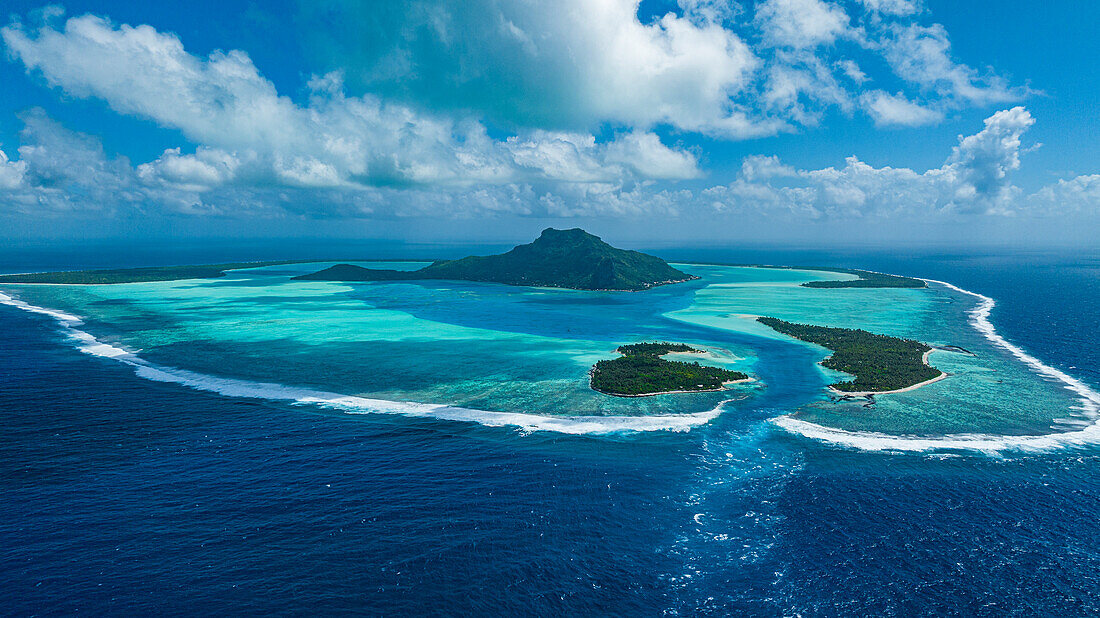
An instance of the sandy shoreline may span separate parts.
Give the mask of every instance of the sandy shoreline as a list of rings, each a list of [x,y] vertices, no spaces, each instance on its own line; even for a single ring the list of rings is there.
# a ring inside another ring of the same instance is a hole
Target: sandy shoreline
[[[923,386],[937,382],[947,378],[949,374],[940,370],[936,371],[940,371],[940,375],[934,378],[900,389],[885,391],[864,391],[850,392],[837,390],[831,386],[827,387],[830,392],[839,396],[862,397],[877,395],[902,393],[912,391]],[[925,352],[922,357],[923,364],[934,369],[928,362],[930,354],[936,349],[934,348]]]
[[[688,352],[679,351],[669,352],[661,356],[661,358],[680,356],[694,357],[698,359],[711,359],[720,363],[727,361],[729,359],[740,360],[740,358],[728,350],[717,348],[701,348],[694,351]]]

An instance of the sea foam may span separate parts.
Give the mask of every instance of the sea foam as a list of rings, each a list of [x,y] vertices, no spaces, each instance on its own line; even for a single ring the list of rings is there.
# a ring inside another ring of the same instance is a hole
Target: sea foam
[[[720,415],[723,403],[711,410],[691,414],[640,416],[556,416],[488,411],[438,404],[393,401],[346,395],[278,384],[220,377],[157,364],[142,358],[136,353],[98,340],[92,335],[78,328],[84,322],[78,316],[30,304],[0,292],[0,303],[54,318],[77,348],[88,354],[121,362],[134,368],[137,375],[150,380],[180,384],[198,390],[218,393],[224,396],[282,401],[300,405],[310,405],[357,414],[394,414],[413,417],[424,417],[452,421],[472,422],[491,427],[516,427],[525,432],[548,431],[570,434],[599,434],[660,431],[684,432],[709,422]]]
[[[1080,429],[1036,435],[949,434],[934,436],[916,436],[894,435],[875,432],[842,430],[805,421],[786,415],[771,419],[772,423],[789,432],[834,445],[868,451],[901,451],[914,452],[960,450],[997,454],[1005,451],[1046,452],[1066,448],[1100,444],[1100,394],[1081,381],[1056,368],[1047,365],[997,333],[989,318],[996,302],[991,298],[942,281],[925,279],[928,283],[934,283],[978,299],[978,304],[968,312],[971,325],[996,346],[1006,350],[1037,373],[1059,382],[1079,397],[1080,407],[1075,410],[1087,421]],[[1069,424],[1068,419],[1057,419],[1054,423]]]

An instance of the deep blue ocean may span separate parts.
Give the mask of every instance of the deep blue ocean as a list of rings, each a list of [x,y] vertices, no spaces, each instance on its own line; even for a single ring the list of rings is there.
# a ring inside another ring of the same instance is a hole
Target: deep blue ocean
[[[53,320],[0,305],[0,612],[10,615],[186,613],[190,614],[701,615],[1095,615],[1100,612],[1100,447],[1006,456],[901,454],[847,451],[771,430],[752,436],[729,431],[720,419],[700,431],[622,437],[530,433],[441,420],[336,413],[267,401],[236,399],[139,378],[127,366],[81,353],[65,341]],[[943,280],[997,299],[992,320],[1001,334],[1047,363],[1100,388],[1100,254],[1048,252],[759,249],[655,249],[668,259],[858,267]],[[0,271],[332,256],[334,250],[360,257],[449,257],[465,248],[257,244],[230,246],[56,249],[42,246],[0,250]]]

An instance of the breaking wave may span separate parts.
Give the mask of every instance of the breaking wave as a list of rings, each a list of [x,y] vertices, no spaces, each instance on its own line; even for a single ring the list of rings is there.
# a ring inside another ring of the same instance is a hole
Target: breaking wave
[[[133,367],[137,375],[150,380],[180,384],[198,390],[212,392],[231,397],[263,399],[315,406],[359,414],[377,413],[470,422],[493,427],[515,427],[527,432],[546,431],[570,434],[598,434],[659,431],[684,432],[711,421],[721,413],[723,403],[711,410],[692,414],[641,416],[558,416],[486,411],[439,404],[393,401],[346,395],[284,385],[220,377],[152,363],[132,352],[100,341],[90,334],[76,327],[84,323],[79,317],[60,311],[33,305],[0,292],[0,303],[54,318],[62,327],[63,331],[81,351],[96,356],[111,359]]]
[[[825,426],[797,419],[789,414],[771,419],[772,423],[791,433],[834,445],[868,451],[896,451],[917,452],[951,450],[964,450],[995,454],[1005,451],[1046,452],[1065,448],[1100,444],[1100,394],[1081,381],[1056,368],[1047,365],[1000,335],[988,319],[996,302],[991,298],[942,281],[925,279],[930,282],[978,299],[978,304],[968,312],[973,327],[995,345],[1007,351],[1038,373],[1059,382],[1078,396],[1081,404],[1077,410],[1092,423],[1076,430],[1037,435],[948,434],[937,436],[907,436],[864,431],[850,431]]]

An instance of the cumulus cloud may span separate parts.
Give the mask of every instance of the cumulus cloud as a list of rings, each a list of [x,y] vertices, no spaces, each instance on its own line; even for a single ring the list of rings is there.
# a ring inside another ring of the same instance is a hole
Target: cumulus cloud
[[[414,0],[390,3],[334,2],[324,4],[301,2],[300,16],[306,36],[316,36],[307,47],[316,61],[347,72],[351,85],[383,96],[456,112],[474,110],[504,124],[573,131],[606,122],[645,129],[659,124],[731,137],[748,137],[776,132],[781,123],[752,116],[733,99],[747,88],[759,63],[743,36],[726,26],[734,13],[731,3],[712,0],[684,0],[680,14],[671,12],[644,24],[638,17],[638,0],[562,0],[558,2],[499,2],[495,0]]]
[[[555,176],[575,178],[573,182],[533,180],[464,187],[412,186],[364,186],[352,192],[343,188],[230,182],[225,179],[270,174],[266,162],[205,147],[188,156],[173,148],[154,161],[132,167],[126,159],[107,156],[97,138],[69,131],[37,110],[26,113],[17,160],[0,155],[0,202],[8,205],[7,213],[74,215],[114,213],[236,217],[383,218],[424,217],[470,218],[499,216],[636,218],[645,216],[686,217],[727,213],[743,221],[829,221],[922,219],[944,221],[952,218],[1027,213],[1033,215],[1100,215],[1100,174],[1061,180],[1027,196],[1011,182],[1011,173],[1020,167],[1024,133],[1034,124],[1034,118],[1021,106],[993,113],[976,134],[961,137],[941,166],[921,172],[903,167],[874,167],[852,155],[840,166],[801,170],[772,155],[747,156],[732,182],[701,190],[675,189],[644,183],[601,182],[599,165],[576,154],[591,147],[591,137],[577,134],[538,135],[534,141],[509,143],[520,165],[555,170]],[[682,173],[687,162],[667,155],[644,133],[622,135],[603,156],[613,166],[620,159],[645,168],[647,175]]]
[[[836,65],[842,72],[845,76],[856,84],[861,85],[870,79],[863,71],[855,61],[848,59],[837,61]]]
[[[743,8],[738,3],[727,0],[678,0],[677,3],[686,16],[697,21],[720,23],[731,22],[743,12]]]
[[[333,3],[300,3],[312,57],[329,68],[346,70],[351,87],[453,113],[474,111],[504,125],[573,131],[607,123],[641,130],[661,125],[727,139],[745,139],[785,132],[817,123],[825,111],[836,108],[847,114],[867,77],[859,65],[879,66],[885,56],[905,86],[907,99],[930,109],[971,106],[1011,100],[1025,94],[994,74],[981,74],[951,57],[946,31],[941,25],[917,25],[922,8],[917,0],[862,0],[858,3],[827,0],[760,0],[750,12],[729,0],[677,0],[678,9],[644,22],[638,18],[639,0],[564,0],[552,3],[481,0],[407,0],[382,4],[339,0]]]
[[[741,175],[733,183],[705,190],[702,197],[709,206],[721,211],[786,213],[813,217],[861,218],[872,216],[919,216],[984,213],[1008,214],[1025,207],[1017,199],[1020,191],[1010,183],[1009,174],[1020,167],[1021,137],[1034,123],[1033,117],[1021,106],[998,112],[986,119],[982,131],[961,138],[942,166],[921,173],[908,168],[874,167],[853,156],[846,159],[844,166],[810,170],[798,170],[783,164],[775,157],[750,157],[744,161]]]
[[[13,190],[22,187],[27,164],[23,161],[11,161],[7,154],[0,150],[0,189]]]
[[[99,141],[93,137],[69,131],[36,108],[21,115],[25,127],[20,134],[22,144],[18,149],[19,160],[13,161],[6,155],[0,155],[0,196],[18,212],[30,214],[45,212],[96,211],[110,211],[124,203],[132,203],[138,199],[133,170],[125,158],[108,158]]]
[[[898,76],[927,96],[943,99],[938,106],[908,98],[910,120],[916,109],[1011,100],[1024,94],[993,74],[982,75],[951,58],[946,31],[940,25],[924,26],[896,21],[916,11],[916,4],[902,0],[866,0],[867,10],[891,16],[890,22],[855,25],[840,5],[822,0],[765,0],[748,19],[734,4],[712,0],[682,0],[679,14],[671,12],[644,24],[638,17],[638,0],[566,0],[562,3],[500,3],[493,0],[409,0],[380,5],[355,2],[303,3],[299,13],[305,35],[324,33],[323,41],[306,46],[331,70],[309,82],[309,105],[300,105],[275,89],[242,50],[217,51],[204,58],[189,53],[179,38],[145,25],[119,25],[89,14],[62,22],[58,11],[43,13],[45,20],[34,27],[14,22],[0,31],[9,53],[48,82],[74,96],[104,99],[117,112],[144,117],[181,130],[196,143],[233,152],[251,151],[271,159],[271,172],[277,181],[306,186],[338,186],[345,183],[506,182],[514,180],[507,150],[486,137],[481,118],[505,122],[524,140],[529,129],[573,134],[609,124],[636,133],[662,126],[729,139],[748,139],[815,124],[829,107],[849,112],[868,78],[851,55],[857,52],[883,54]],[[901,106],[881,97],[864,106],[878,122],[889,124]],[[349,96],[344,79],[363,92]]]
[[[637,172],[640,177],[658,179],[685,179],[699,176],[696,159],[689,153],[665,147],[653,133],[634,132],[626,135],[609,144],[606,160],[611,163],[617,163],[628,166]]]
[[[878,126],[907,126],[911,127],[937,123],[944,118],[942,112],[924,107],[907,99],[902,93],[890,94],[880,90],[868,92],[861,96],[860,101],[864,108]]]
[[[1060,216],[1078,213],[1095,216],[1100,216],[1100,174],[1078,176],[1074,178],[1060,180],[1053,184],[1045,186],[1026,200],[1031,204],[1047,213]]]
[[[239,158],[225,151],[206,147],[200,148],[192,155],[183,155],[178,147],[166,150],[159,158],[151,162],[139,165],[137,169],[138,176],[147,183],[159,182],[190,191],[198,191],[228,183],[236,177],[243,163]]]
[[[771,45],[803,48],[832,43],[847,32],[849,27],[849,18],[841,7],[818,0],[766,0],[756,8],[756,18],[765,39]]]
[[[257,217],[389,218],[426,216],[464,218],[505,214],[545,216],[634,216],[675,213],[672,196],[688,194],[645,189],[640,182],[626,188],[620,180],[604,181],[607,165],[637,167],[652,175],[677,176],[694,171],[694,159],[672,156],[649,133],[627,134],[600,151],[606,165],[585,154],[593,148],[593,137],[574,134],[537,135],[532,141],[513,140],[507,144],[518,166],[553,171],[556,178],[570,181],[536,179],[471,187],[409,186],[361,186],[354,190],[306,182],[272,185],[247,179],[270,177],[269,162],[255,156],[238,156],[221,149],[202,147],[192,154],[181,154],[178,148],[169,149],[155,160],[133,167],[126,158],[107,156],[98,138],[68,130],[38,109],[26,113],[16,161],[0,151],[0,203],[8,206],[3,213],[39,216],[116,214],[138,216],[149,214],[246,218]],[[303,179],[313,178],[314,170],[303,169]]]
[[[1034,119],[1025,108],[1019,106],[997,112],[985,120],[983,130],[976,134],[960,138],[960,142],[953,150],[942,170],[945,175],[949,175],[956,184],[955,195],[962,200],[975,200],[998,206],[1006,201],[1015,190],[1007,181],[1008,173],[1020,167],[1021,135],[1035,123]]]
[[[895,23],[890,30],[890,34],[883,42],[885,57],[899,77],[907,81],[933,90],[946,97],[952,97],[972,104],[983,104],[1019,100],[1027,92],[1023,89],[1010,87],[1003,78],[992,74],[983,75],[973,68],[955,61],[951,56],[951,47],[946,29],[941,25],[924,26],[916,24],[900,25]]]
[[[1022,106],[992,114],[981,131],[961,140],[941,167],[925,171],[871,166],[852,156],[839,167],[800,171],[774,157],[748,157],[733,182],[705,190],[673,189],[667,182],[701,178],[697,150],[663,143],[678,130],[733,140],[817,124],[826,110],[862,110],[881,126],[916,126],[939,122],[953,108],[1015,99],[1026,94],[992,73],[981,73],[953,58],[945,29],[906,22],[922,8],[907,0],[861,0],[865,10],[822,0],[765,0],[750,16],[719,0],[680,0],[680,11],[641,22],[637,0],[568,0],[557,4],[471,0],[479,10],[444,1],[413,0],[376,6],[337,4],[334,33],[372,47],[340,69],[312,77],[298,100],[284,96],[239,49],[197,57],[175,35],[87,14],[66,20],[55,10],[31,27],[17,21],[0,30],[7,52],[43,81],[71,96],[102,100],[115,111],[179,130],[196,148],[168,148],[157,158],[134,167],[124,158],[108,156],[95,138],[66,130],[39,111],[26,115],[21,147],[0,152],[0,195],[23,211],[110,208],[161,208],[174,213],[238,216],[286,214],[329,217],[512,214],[539,216],[680,214],[701,208],[773,214],[786,211],[813,218],[877,216],[887,212],[1007,213],[1020,208],[1021,194],[1008,177],[1020,166],[1021,137],[1034,121]],[[880,54],[903,82],[882,91],[852,54]],[[1073,195],[1088,201],[1096,184],[1085,176],[1048,187],[1031,197],[1047,202]],[[369,40],[362,29],[372,23],[400,26]],[[379,11],[379,20],[351,19],[361,10]]]
[[[625,143],[598,142],[591,136],[531,130],[505,140],[491,139],[480,122],[430,115],[371,96],[346,97],[339,73],[311,79],[308,106],[300,106],[278,92],[242,51],[216,52],[204,59],[188,53],[178,38],[146,26],[117,26],[102,18],[88,15],[69,19],[60,30],[46,25],[32,31],[15,24],[1,30],[9,51],[48,82],[74,96],[101,98],[118,112],[140,116],[177,129],[204,147],[191,156],[172,150],[142,170],[146,178],[163,173],[166,180],[193,186],[244,179],[298,187],[330,188],[400,184],[411,185],[501,183],[529,180],[556,180],[568,182],[632,180],[649,170],[661,179],[692,178],[699,174],[693,155],[665,147],[655,135],[636,132],[624,134]],[[635,162],[626,158],[633,153],[643,158]]]
[[[768,73],[766,85],[760,96],[761,103],[769,112],[783,115],[803,125],[817,125],[823,107],[837,107],[846,112],[851,106],[851,95],[838,81],[834,68],[823,61],[817,56],[800,51],[781,50],[776,52]]]
[[[862,5],[869,11],[892,16],[908,16],[917,13],[921,8],[919,0],[859,0]]]

